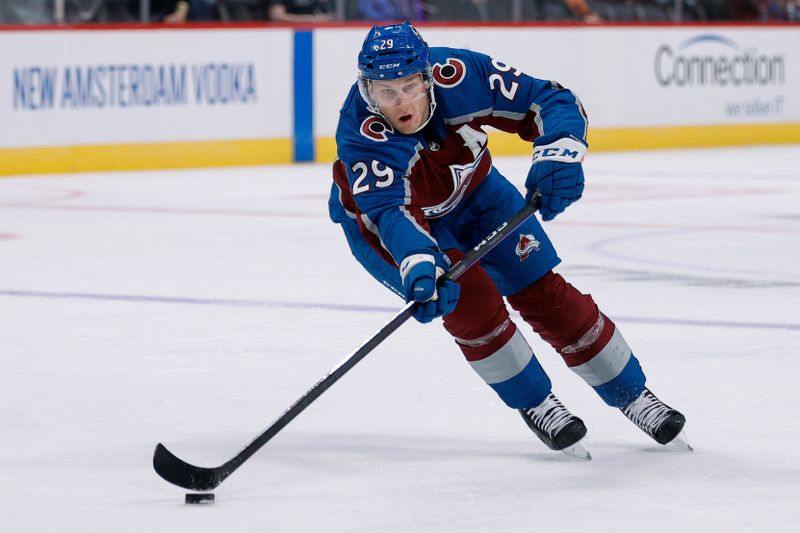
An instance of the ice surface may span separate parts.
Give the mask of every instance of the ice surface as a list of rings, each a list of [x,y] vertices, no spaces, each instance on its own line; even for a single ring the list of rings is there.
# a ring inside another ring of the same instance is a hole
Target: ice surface
[[[695,453],[659,447],[616,411],[605,406],[528,327],[522,326],[564,403],[586,421],[593,462],[579,462],[547,449],[470,369],[440,326],[407,323],[216,490],[215,506],[186,506],[183,490],[165,483],[151,470],[151,454],[159,440],[184,460],[211,467],[227,460],[403,305],[359,268],[348,252],[341,232],[326,219],[329,168],[321,165],[169,172],[87,174],[0,179],[0,531],[149,531],[395,532],[580,531],[797,531],[800,492],[800,393],[800,146],[591,155],[585,163],[588,183],[584,199],[547,226],[564,261],[560,273],[594,297],[619,326],[644,365],[653,392],[688,416],[687,433]],[[498,168],[521,185],[528,160],[497,158]]]

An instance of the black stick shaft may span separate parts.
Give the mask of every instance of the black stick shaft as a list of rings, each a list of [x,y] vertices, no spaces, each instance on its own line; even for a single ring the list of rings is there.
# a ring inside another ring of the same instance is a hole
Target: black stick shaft
[[[343,360],[296,401],[262,433],[247,445],[233,458],[219,467],[213,468],[196,467],[182,461],[173,455],[161,443],[157,446],[154,458],[154,468],[166,480],[183,487],[199,490],[209,490],[217,486],[278,433],[297,416],[413,315],[415,302],[411,301],[372,336]],[[538,197],[528,204],[484,239],[464,256],[444,277],[454,281],[476,263],[505,238],[525,222],[538,209]]]

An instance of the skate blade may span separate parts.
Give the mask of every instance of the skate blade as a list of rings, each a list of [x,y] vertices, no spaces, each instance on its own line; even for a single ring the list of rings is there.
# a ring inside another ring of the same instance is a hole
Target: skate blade
[[[694,451],[693,447],[689,443],[685,433],[685,431],[681,431],[673,440],[668,443],[668,445],[677,447],[691,452]]]
[[[566,455],[582,460],[589,461],[592,459],[591,455],[588,448],[584,443],[583,439],[568,447],[564,448],[560,451]]]

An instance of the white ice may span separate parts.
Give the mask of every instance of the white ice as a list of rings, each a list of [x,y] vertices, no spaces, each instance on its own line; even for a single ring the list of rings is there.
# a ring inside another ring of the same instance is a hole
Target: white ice
[[[161,480],[150,466],[154,445],[160,441],[185,460],[210,467],[226,461],[400,308],[403,303],[367,276],[350,255],[340,230],[327,220],[328,166],[322,165],[136,173],[125,172],[0,178],[0,532],[101,532],[260,531],[283,532],[693,531],[712,532],[797,531],[800,508],[800,146],[589,155],[585,165],[588,183],[584,198],[547,226],[564,262],[558,270],[613,318],[642,362],[654,393],[685,413],[693,454],[658,446],[599,398],[564,366],[559,356],[518,320],[564,403],[587,422],[593,462],[579,462],[547,449],[471,370],[440,325],[405,324],[219,487],[212,507],[183,505],[184,491]],[[497,158],[497,167],[521,186],[528,160]]]

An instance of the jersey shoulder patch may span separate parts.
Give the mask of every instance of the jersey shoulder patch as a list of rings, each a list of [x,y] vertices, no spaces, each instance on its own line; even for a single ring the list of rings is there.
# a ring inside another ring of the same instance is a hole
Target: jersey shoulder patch
[[[444,116],[445,123],[450,124],[454,120],[461,122],[463,118],[485,114],[492,105],[490,87],[488,79],[488,69],[490,58],[483,54],[461,49],[439,47],[431,49],[430,60],[432,64],[432,74],[435,86],[437,105]]]
[[[362,121],[359,129],[359,133],[366,138],[376,142],[386,142],[389,138],[389,134],[394,133],[394,130],[390,123],[381,117],[374,115],[372,115],[367,117]]]
[[[442,47],[431,48],[430,60],[432,65],[432,74],[435,85],[444,89],[451,89],[457,87],[470,78],[481,78],[486,76],[486,66],[489,60],[488,56],[468,50]]]
[[[373,161],[377,161],[392,168],[397,171],[403,173],[411,166],[411,161],[417,154],[419,141],[413,136],[409,136],[396,134],[389,122],[379,116],[370,114],[365,116],[349,117],[341,116],[336,136],[338,158],[349,166],[359,161],[369,164]]]
[[[460,59],[453,57],[448,57],[441,63],[434,63],[432,66],[432,74],[434,83],[441,88],[448,89],[458,86],[466,77],[467,69],[465,62]]]
[[[395,131],[389,122],[382,117],[369,112],[365,103],[360,97],[354,84],[341,110],[336,135],[337,143],[348,141],[375,143],[386,143]]]

